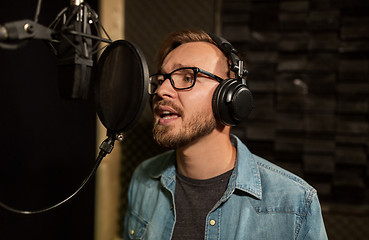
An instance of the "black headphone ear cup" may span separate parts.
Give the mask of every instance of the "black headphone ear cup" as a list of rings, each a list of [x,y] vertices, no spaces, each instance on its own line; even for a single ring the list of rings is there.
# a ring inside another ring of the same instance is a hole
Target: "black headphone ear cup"
[[[238,84],[234,91],[232,101],[230,105],[232,113],[233,118],[238,122],[246,120],[251,112],[253,107],[253,97],[251,92],[248,87],[244,84]]]
[[[212,105],[213,111],[215,118],[225,125],[233,126],[242,121],[246,119],[250,113],[253,107],[253,98],[251,92],[246,85],[241,83],[236,79],[227,79],[220,83],[214,92],[212,101]]]
[[[219,121],[223,124],[225,124],[223,120],[222,116],[221,112],[226,112],[225,108],[224,110],[225,105],[223,104],[222,104],[225,91],[225,90],[223,89],[227,87],[225,86],[230,79],[229,79],[221,82],[217,87],[214,92],[212,100],[212,106],[213,112],[215,119]]]

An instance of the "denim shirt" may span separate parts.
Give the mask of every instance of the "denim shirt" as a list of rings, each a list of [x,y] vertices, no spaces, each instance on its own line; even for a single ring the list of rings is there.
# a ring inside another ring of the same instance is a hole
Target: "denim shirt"
[[[243,143],[236,137],[232,136],[233,143],[237,149],[237,160],[226,190],[223,195],[206,217],[205,240],[216,239],[274,239],[278,240],[293,239],[327,239],[319,202],[316,190],[299,177],[251,153]],[[175,165],[176,157],[175,151],[169,151],[144,162],[136,169],[131,181],[128,194],[129,206],[125,217],[124,230],[124,240],[133,239],[166,240],[171,239],[176,219],[174,199],[176,180],[176,169]]]

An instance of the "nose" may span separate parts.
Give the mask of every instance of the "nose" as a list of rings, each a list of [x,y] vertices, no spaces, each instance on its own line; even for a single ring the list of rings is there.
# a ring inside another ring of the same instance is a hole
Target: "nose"
[[[159,85],[156,92],[158,96],[162,98],[166,97],[173,98],[175,96],[176,92],[176,91],[173,87],[171,83],[169,78],[168,78],[164,80],[160,86]]]

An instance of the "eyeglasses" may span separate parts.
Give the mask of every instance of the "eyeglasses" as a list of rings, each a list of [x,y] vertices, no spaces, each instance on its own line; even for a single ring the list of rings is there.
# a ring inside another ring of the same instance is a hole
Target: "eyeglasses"
[[[198,74],[199,73],[203,74],[216,80],[219,82],[223,81],[224,79],[211,73],[201,69],[197,67],[185,67],[174,70],[170,73],[166,74],[157,73],[150,76],[149,83],[149,94],[156,94],[158,87],[162,85],[166,79],[169,79],[171,84],[173,88],[179,90],[183,90],[192,88],[195,84]]]

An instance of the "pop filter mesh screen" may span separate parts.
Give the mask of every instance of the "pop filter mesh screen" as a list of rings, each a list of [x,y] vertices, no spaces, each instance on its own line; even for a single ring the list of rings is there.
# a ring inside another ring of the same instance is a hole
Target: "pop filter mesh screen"
[[[141,113],[145,102],[146,96],[148,72],[145,60],[138,52],[138,51],[133,45],[126,41],[121,40],[113,43],[106,49],[101,57],[98,67],[97,81],[95,90],[97,106],[97,112],[102,123],[108,130],[115,131],[125,131],[135,124]]]

